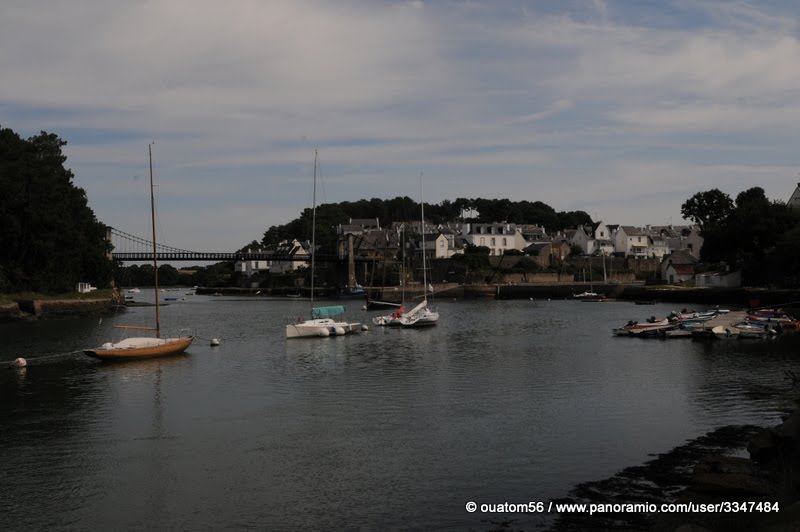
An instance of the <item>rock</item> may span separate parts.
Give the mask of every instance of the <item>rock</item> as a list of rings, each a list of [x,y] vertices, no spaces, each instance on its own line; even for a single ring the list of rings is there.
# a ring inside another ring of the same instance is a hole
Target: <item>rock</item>
[[[800,443],[800,411],[795,411],[775,430],[776,434],[782,438],[789,439],[796,445]]]
[[[701,526],[694,524],[688,523],[690,524],[685,524],[678,527],[673,532],[711,532],[710,530]]]
[[[765,518],[763,527],[759,528],[764,532],[797,532],[800,528],[800,502],[796,502],[777,514]]]
[[[778,454],[779,448],[779,442],[772,429],[763,429],[754,435],[748,443],[747,447],[751,460],[761,463],[772,461]]]
[[[695,467],[690,488],[696,491],[721,495],[728,500],[735,500],[744,496],[769,496],[775,493],[774,487],[768,479],[763,477],[750,459],[724,456],[713,456],[699,463]]]

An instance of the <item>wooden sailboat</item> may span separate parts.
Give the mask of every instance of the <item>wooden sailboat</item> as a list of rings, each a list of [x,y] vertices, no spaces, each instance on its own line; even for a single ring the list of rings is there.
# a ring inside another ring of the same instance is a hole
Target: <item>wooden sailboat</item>
[[[98,348],[84,350],[85,354],[99,359],[112,361],[141,359],[174,355],[182,353],[193,343],[194,336],[190,334],[183,334],[175,338],[161,338],[158,273],[156,237],[152,153],[151,144],[149,147],[151,218],[153,245],[154,286],[155,302],[155,327],[119,326],[113,327],[127,329],[153,331],[156,335],[149,337],[130,337],[116,343],[107,342]]]
[[[361,323],[350,323],[333,319],[345,312],[345,307],[341,305],[318,307],[313,307],[314,297],[316,238],[316,184],[318,161],[317,151],[315,149],[313,192],[312,223],[311,266],[311,319],[307,320],[297,319],[286,324],[286,338],[320,337],[337,336],[358,332],[362,329]]]
[[[421,230],[422,234],[423,276],[423,300],[409,312],[399,317],[399,322],[402,327],[418,327],[435,326],[439,319],[439,312],[428,306],[427,294],[428,290],[426,258],[425,233],[424,210],[424,193],[422,189],[422,174],[420,174],[421,200],[421,215],[422,225]]]

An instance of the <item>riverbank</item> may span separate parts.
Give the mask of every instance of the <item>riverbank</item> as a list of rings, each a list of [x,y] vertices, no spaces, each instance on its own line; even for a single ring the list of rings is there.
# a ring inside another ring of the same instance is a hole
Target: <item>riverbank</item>
[[[116,306],[120,304],[119,294],[109,289],[85,294],[74,294],[55,296],[47,296],[39,294],[21,294],[4,296],[3,300],[0,304],[0,322],[11,322],[19,320],[61,318],[81,316],[107,315],[113,312]]]

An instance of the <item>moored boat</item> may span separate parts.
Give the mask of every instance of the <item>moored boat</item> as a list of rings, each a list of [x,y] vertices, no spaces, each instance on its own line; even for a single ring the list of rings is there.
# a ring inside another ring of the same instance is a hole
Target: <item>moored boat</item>
[[[194,337],[187,329],[182,330],[178,338],[161,338],[158,272],[154,191],[152,155],[152,145],[149,145],[150,187],[151,219],[153,244],[152,255],[154,275],[155,327],[123,326],[114,326],[114,328],[153,331],[155,337],[135,337],[127,338],[115,343],[107,342],[98,348],[85,349],[84,353],[89,356],[110,361],[131,360],[176,355],[182,353],[192,344]],[[140,291],[134,287],[135,293]]]

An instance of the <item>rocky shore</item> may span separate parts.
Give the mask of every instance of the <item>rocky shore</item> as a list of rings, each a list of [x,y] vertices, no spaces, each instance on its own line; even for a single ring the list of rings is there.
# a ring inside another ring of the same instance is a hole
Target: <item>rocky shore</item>
[[[665,453],[642,465],[628,468],[608,479],[577,485],[562,502],[611,505],[651,503],[660,508],[662,504],[685,504],[706,505],[718,503],[735,503],[739,511],[663,513],[657,512],[641,512],[567,513],[559,515],[550,530],[555,532],[581,530],[650,530],[658,532],[746,531],[782,532],[800,531],[800,411],[794,411],[778,427],[766,428],[749,425],[723,427]],[[732,456],[743,449],[747,450],[749,457]],[[742,502],[751,510],[742,511]]]

